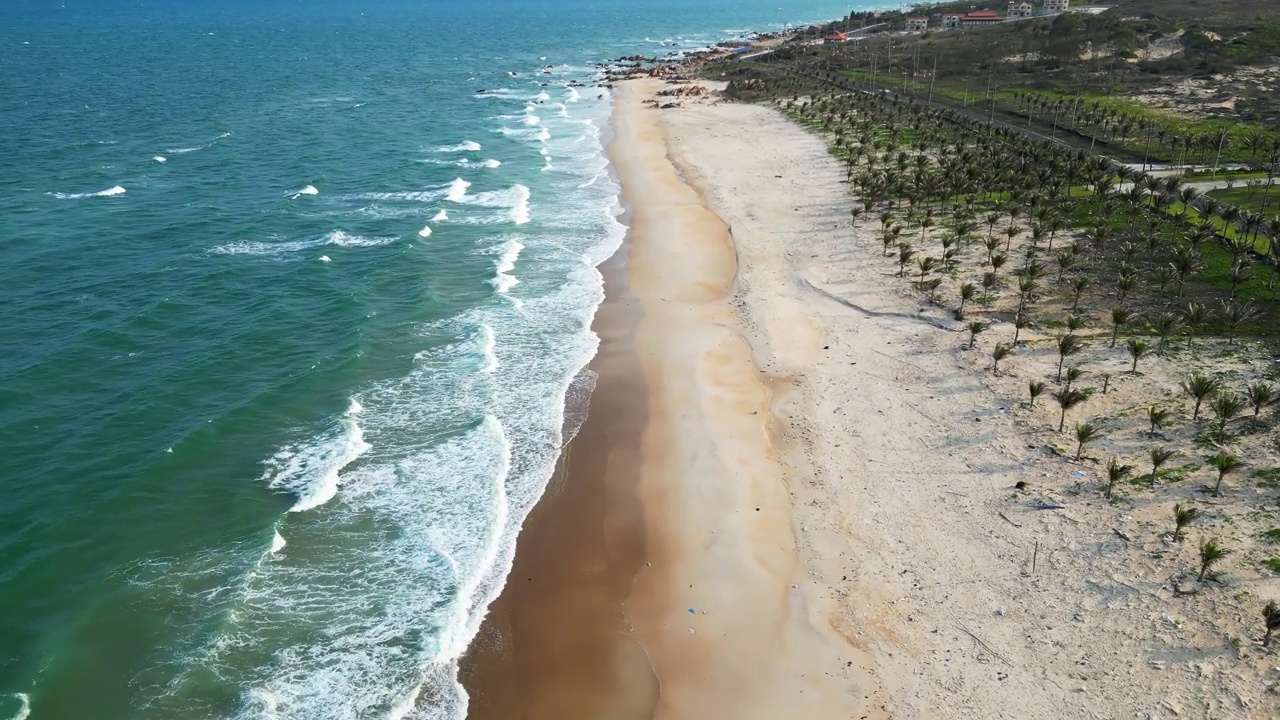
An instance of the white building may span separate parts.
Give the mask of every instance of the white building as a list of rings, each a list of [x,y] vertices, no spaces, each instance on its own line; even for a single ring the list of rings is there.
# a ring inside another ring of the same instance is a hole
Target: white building
[[[941,27],[945,29],[952,29],[960,26],[964,17],[964,14],[952,13],[942,15],[941,20]]]
[[[928,29],[928,20],[927,16],[909,16],[906,20],[906,30],[909,32],[922,32]]]
[[[1010,18],[1024,18],[1031,17],[1034,12],[1033,6],[1028,2],[1009,2],[1006,16]],[[1053,0],[1045,0],[1050,3]]]
[[[1044,7],[1046,11],[1059,13],[1066,12],[1069,8],[1069,0],[1044,0]]]

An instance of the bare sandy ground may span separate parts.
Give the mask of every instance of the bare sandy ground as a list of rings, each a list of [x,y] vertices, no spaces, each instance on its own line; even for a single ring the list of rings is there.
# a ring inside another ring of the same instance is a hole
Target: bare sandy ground
[[[870,708],[898,718],[1255,718],[1280,716],[1275,688],[1280,662],[1258,647],[1260,604],[1279,590],[1276,579],[1243,564],[1227,569],[1225,585],[1182,597],[1182,580],[1195,563],[1195,542],[1172,543],[1163,534],[1173,502],[1157,502],[1130,488],[1116,504],[1101,499],[1098,463],[1066,463],[1052,447],[1075,445],[1056,432],[1057,408],[1024,408],[1026,378],[1049,374],[1056,363],[1049,336],[1028,335],[1028,348],[1006,364],[1015,371],[996,377],[989,373],[991,337],[967,351],[967,333],[940,308],[927,308],[881,252],[873,221],[852,229],[842,171],[821,140],[766,107],[706,101],[678,109],[647,111],[659,116],[674,163],[690,189],[730,228],[738,266],[725,326],[745,336],[779,431],[772,436],[790,511],[790,538],[774,526],[766,543],[799,555],[799,573],[780,561],[759,588],[799,585],[787,598],[809,621],[844,638],[861,673],[848,679],[847,692]],[[1114,388],[1073,421],[1101,411],[1132,418],[1133,430],[1112,429],[1109,451],[1139,453],[1137,403],[1152,386],[1174,387],[1188,363],[1166,358],[1152,360],[1142,375],[1125,377],[1121,353],[1096,342],[1087,356],[1116,373]],[[1205,499],[1198,483],[1184,494],[1208,513],[1196,539],[1236,523]],[[1218,371],[1266,370],[1268,359],[1244,352],[1211,362]],[[716,418],[689,416],[676,434],[697,438],[696,424],[749,412],[750,403]],[[674,280],[703,259],[674,253],[665,266]],[[758,443],[758,428],[733,429],[736,439]],[[795,711],[791,717],[846,717]],[[1007,343],[1013,327],[993,327]],[[774,468],[762,463],[760,476],[774,475]],[[735,365],[732,378],[752,371]],[[1039,511],[1043,501],[1063,508]]]

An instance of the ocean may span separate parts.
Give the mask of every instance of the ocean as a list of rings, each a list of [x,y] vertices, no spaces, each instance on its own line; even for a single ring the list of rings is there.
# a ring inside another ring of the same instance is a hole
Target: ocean
[[[626,235],[618,190],[605,157],[611,94],[594,83],[601,60],[701,47],[748,32],[844,15],[848,4],[753,0],[229,1],[8,0],[0,10],[0,214],[0,438],[0,720],[461,718],[467,708],[456,665],[506,578],[521,523],[545,487],[561,448],[581,422],[593,381],[586,367],[598,343],[589,326],[603,293],[599,266]]]

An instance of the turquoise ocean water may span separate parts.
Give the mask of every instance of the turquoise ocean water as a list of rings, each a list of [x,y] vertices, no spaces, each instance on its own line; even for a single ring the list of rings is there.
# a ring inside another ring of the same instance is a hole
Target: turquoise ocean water
[[[11,0],[0,5],[0,301],[0,718],[99,720],[169,718],[458,718],[466,712],[455,664],[505,580],[520,524],[540,494],[591,387],[583,368],[597,347],[589,324],[602,295],[599,265],[623,240],[618,191],[603,154],[611,97],[592,85],[599,60],[707,45],[742,33],[844,14],[848,6],[763,0],[498,0],[491,2],[286,0],[98,2]]]

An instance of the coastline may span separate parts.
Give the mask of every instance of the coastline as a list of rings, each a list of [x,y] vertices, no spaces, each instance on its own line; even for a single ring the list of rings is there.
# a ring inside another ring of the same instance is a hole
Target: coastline
[[[472,698],[470,718],[654,717],[771,718],[797,712],[807,716],[878,717],[883,702],[863,653],[846,645],[818,613],[795,542],[793,509],[781,443],[788,442],[772,409],[789,395],[790,375],[776,368],[777,354],[744,333],[739,256],[727,224],[705,204],[701,189],[687,181],[692,171],[679,163],[659,113],[645,104],[664,84],[642,79],[621,84],[611,121],[615,137],[608,150],[630,211],[625,248],[603,266],[607,294],[593,324],[602,344],[590,367],[599,375],[587,420],[567,449],[553,484],[524,527],[509,580],[464,664],[463,680]]]

